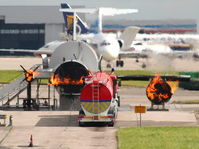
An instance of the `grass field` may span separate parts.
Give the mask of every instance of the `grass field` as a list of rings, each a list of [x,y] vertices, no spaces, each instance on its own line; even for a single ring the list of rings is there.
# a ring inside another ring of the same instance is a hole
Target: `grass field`
[[[126,128],[118,130],[117,134],[118,138],[118,148],[121,149],[199,149],[199,127],[144,127],[142,128]]]
[[[22,71],[10,70],[0,70],[0,82],[3,83],[7,83],[12,81],[18,78],[22,75],[23,72]]]
[[[153,75],[157,74],[164,75],[178,75],[178,72],[165,71],[161,72],[156,72],[154,73],[153,71],[141,70],[118,70],[113,74],[118,75]],[[122,85],[127,86],[143,87],[146,88],[150,82],[148,81],[122,81]]]
[[[182,100],[174,101],[171,103],[180,104],[199,104],[199,99],[197,100],[193,100],[189,99],[191,100],[188,99],[186,100]]]
[[[8,83],[21,76],[23,72],[22,71],[10,70],[0,70],[0,82],[7,83]],[[151,71],[141,70],[118,70],[113,74],[118,75],[154,75],[155,73]],[[122,85],[125,86],[145,87],[144,88],[149,84],[149,81],[122,81]],[[172,75],[176,75],[179,73],[177,72],[156,72],[159,74],[163,75],[167,74]],[[46,83],[49,81],[44,81],[42,82]]]

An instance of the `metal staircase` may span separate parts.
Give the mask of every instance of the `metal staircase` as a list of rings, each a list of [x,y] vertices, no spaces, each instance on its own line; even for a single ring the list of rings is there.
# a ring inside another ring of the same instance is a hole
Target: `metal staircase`
[[[27,83],[23,74],[21,77],[14,81],[4,87],[0,89],[0,101],[1,101],[3,106],[8,105],[9,105],[10,102],[14,99],[22,92],[27,88]],[[32,70],[38,66],[40,64],[37,64],[32,67],[29,69],[33,69]],[[6,100],[6,103],[3,103],[4,100]]]

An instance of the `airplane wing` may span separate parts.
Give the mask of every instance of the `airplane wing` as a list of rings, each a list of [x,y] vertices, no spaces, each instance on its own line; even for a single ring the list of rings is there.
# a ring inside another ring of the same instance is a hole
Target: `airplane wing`
[[[37,50],[27,49],[0,49],[0,52],[22,52],[33,53]]]
[[[152,51],[137,51],[133,48],[129,48],[128,50],[124,51],[120,51],[119,56],[119,58],[147,58],[151,57],[155,55],[156,56],[160,55],[170,58],[174,59],[175,58],[188,58],[186,59],[191,58],[199,59],[199,51],[174,51],[163,53],[156,53]]]
[[[199,51],[196,51],[191,50],[187,51],[173,51],[169,53],[159,53],[162,55],[172,58],[183,58],[181,59],[186,58],[194,58],[198,59],[199,57]]]
[[[149,57],[149,54],[144,52],[135,51],[135,49],[134,48],[130,48],[129,50],[124,51],[120,51],[119,56],[119,58],[145,58]]]
[[[63,10],[63,8],[59,9],[59,11],[64,12],[70,12],[75,13],[73,12],[80,13],[86,13],[90,14],[97,13],[99,10],[100,12],[100,14],[104,16],[111,16],[123,14],[136,13],[139,11],[136,9],[124,9],[108,8],[101,7],[98,9],[93,8],[95,9],[81,8],[71,9],[73,8],[68,9],[64,8]]]
[[[40,48],[35,50],[31,49],[0,49],[0,52],[11,52],[9,53],[18,52],[23,52],[32,53],[36,56],[39,56],[44,55],[51,56],[55,49],[59,46],[64,42],[66,41],[54,41],[47,43],[47,44]]]
[[[100,7],[99,9],[100,13],[104,16],[111,16],[124,14],[137,13],[138,11],[138,9],[124,9],[110,8]]]

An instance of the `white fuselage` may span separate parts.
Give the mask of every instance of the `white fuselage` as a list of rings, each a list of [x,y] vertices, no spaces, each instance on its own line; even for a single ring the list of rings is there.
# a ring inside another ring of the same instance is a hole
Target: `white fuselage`
[[[79,37],[82,39],[86,41],[91,44],[95,45],[96,47],[96,52],[98,56],[102,56],[102,57],[105,61],[109,62],[118,58],[120,50],[120,47],[117,39],[114,34],[108,34],[100,33],[96,33],[98,34],[87,35],[89,36],[85,36]]]
[[[192,45],[192,49],[194,50],[198,50],[199,48],[199,35],[197,34],[137,34],[135,40],[135,41],[151,43],[156,44],[188,44]]]

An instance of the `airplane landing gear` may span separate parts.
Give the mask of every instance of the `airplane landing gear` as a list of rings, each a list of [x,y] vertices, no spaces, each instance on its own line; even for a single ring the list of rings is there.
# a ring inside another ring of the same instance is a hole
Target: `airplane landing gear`
[[[120,67],[118,66],[123,67],[124,65],[124,61],[122,60],[117,60],[116,63],[116,67]]]
[[[109,68],[111,68],[111,64],[109,62],[106,67]]]
[[[146,68],[146,64],[144,62],[142,65],[142,68]]]

